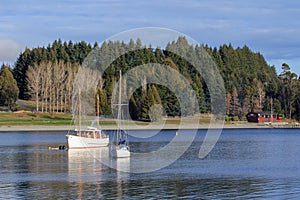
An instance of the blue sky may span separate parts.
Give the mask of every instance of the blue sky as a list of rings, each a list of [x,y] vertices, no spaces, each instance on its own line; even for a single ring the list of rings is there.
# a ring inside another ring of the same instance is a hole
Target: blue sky
[[[271,0],[267,1],[255,0],[189,0],[185,1],[173,0],[156,0],[148,1],[134,0],[130,1],[108,0],[98,1],[88,0],[84,1],[74,0],[54,0],[50,1],[34,0],[2,0],[0,6],[0,62],[6,62],[13,63],[20,53],[26,47],[45,46],[57,39],[79,41],[83,40],[91,43],[100,42],[117,33],[135,28],[150,27],[160,27],[172,29],[183,33],[191,37],[200,43],[204,43],[214,47],[218,47],[223,44],[231,43],[234,47],[246,45],[256,52],[261,52],[265,57],[268,63],[275,66],[279,73],[283,62],[288,63],[293,71],[300,74],[300,1],[294,0]]]

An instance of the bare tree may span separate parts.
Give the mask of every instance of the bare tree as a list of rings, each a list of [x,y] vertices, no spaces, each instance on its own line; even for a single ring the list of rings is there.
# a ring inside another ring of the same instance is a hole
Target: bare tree
[[[240,116],[241,108],[241,106],[237,90],[236,86],[235,88],[234,86],[231,100],[231,107],[232,109],[231,114],[235,116]]]
[[[74,115],[75,114],[77,113],[78,105],[78,99],[81,98],[82,108],[85,108],[81,110],[85,115],[90,115],[95,114],[95,109],[94,105],[95,97],[101,74],[98,70],[93,70],[87,67],[80,67],[75,78],[73,86],[73,95],[72,99],[73,105],[72,111]]]
[[[232,95],[228,92],[226,95],[226,115],[230,115],[231,114],[232,106],[231,102],[232,100]]]
[[[72,109],[72,96],[73,86],[73,82],[75,79],[79,67],[80,66],[76,64],[70,65],[72,64],[68,63],[66,65],[66,78],[65,83],[64,102],[65,105],[63,106],[65,107],[64,110],[67,111],[71,111]]]
[[[252,87],[249,87],[248,94],[251,104],[251,111],[257,112],[261,112],[263,108],[263,104],[265,100],[265,92],[263,83],[259,80],[255,78],[252,81]]]
[[[43,67],[43,87],[42,105],[44,106],[44,112],[51,111],[51,107],[52,91],[53,88],[52,83],[52,77],[51,75],[53,66],[51,62],[46,62],[48,63],[42,63]]]
[[[34,66],[29,66],[29,67],[26,73],[29,90],[30,94],[35,101],[36,112],[37,111],[39,111],[39,97],[41,92],[41,88],[42,84],[41,85],[42,77],[42,70],[43,70],[41,66],[37,64],[32,65]]]
[[[95,93],[97,86],[103,87],[104,82],[101,78],[99,71],[94,71],[88,68],[82,68],[78,74],[79,64],[66,63],[59,61],[54,63],[50,62],[42,62],[29,67],[27,73],[27,79],[30,93],[35,102],[36,111],[41,110],[41,112],[53,112],[64,111],[66,112],[72,110],[72,95],[75,90],[73,90],[74,82],[77,75],[77,83],[74,84],[87,94],[90,89],[94,88],[90,95],[95,95]]]
[[[50,102],[52,105],[52,112],[58,112],[59,110],[60,104],[62,104],[62,92],[64,87],[64,83],[66,78],[66,69],[65,64],[61,61],[53,63],[52,77],[53,87],[53,95],[52,102]]]
[[[263,104],[265,100],[265,96],[266,94],[263,83],[262,82],[257,80],[257,83],[255,84],[257,89],[257,94],[259,99],[259,103],[258,107],[259,111],[262,111],[263,107]]]

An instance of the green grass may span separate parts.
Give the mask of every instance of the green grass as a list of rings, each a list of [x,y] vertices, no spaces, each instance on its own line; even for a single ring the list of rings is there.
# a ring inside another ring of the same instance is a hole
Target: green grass
[[[0,112],[0,126],[21,125],[69,125],[73,123],[71,114],[55,113],[40,113],[27,111],[19,112]],[[185,117],[183,118],[168,118],[165,122],[165,124],[174,125],[179,125],[182,119],[184,123],[196,122],[194,120],[190,120],[191,117]],[[116,125],[116,119],[101,119],[99,122],[100,125]],[[209,115],[204,117],[200,117],[199,124],[206,124],[210,122]],[[144,126],[151,124],[151,122],[135,121],[134,123],[141,126],[146,125]],[[91,117],[88,121],[92,121],[95,117]],[[126,121],[121,122],[123,125],[127,124]],[[128,123],[131,124],[132,122]]]
[[[25,112],[21,113],[0,113],[0,125],[68,125],[71,123],[72,117],[70,114],[60,114],[44,113],[40,113]]]
[[[69,125],[73,123],[71,114],[43,113],[38,113],[25,111],[23,112],[18,112],[14,113],[10,112],[0,112],[0,126],[21,125]],[[104,119],[99,121],[100,126],[101,125],[116,125],[116,120],[114,119]],[[138,120],[137,124],[142,125],[148,125],[148,122],[139,122]],[[92,121],[95,117],[90,117],[92,118],[88,121]]]
[[[11,113],[6,112],[0,113],[0,126],[21,125],[69,125],[73,123],[71,114],[55,113],[30,112],[35,109],[35,102],[32,101],[18,100],[17,105],[18,103],[18,108],[19,112],[9,112]],[[199,124],[206,124],[210,122],[211,114],[201,114],[201,116],[188,117],[178,118],[170,118],[166,119],[165,124],[174,125],[179,125],[182,119],[185,123],[189,123],[190,121],[195,122],[189,119],[196,119],[193,117],[199,118]],[[116,125],[116,119],[102,119],[99,121],[99,125]],[[141,126],[146,126],[153,123],[149,122],[139,121],[135,121],[134,123]],[[95,118],[91,116],[88,123]],[[126,121],[123,121],[123,125],[127,124]],[[132,122],[128,123],[131,124]]]

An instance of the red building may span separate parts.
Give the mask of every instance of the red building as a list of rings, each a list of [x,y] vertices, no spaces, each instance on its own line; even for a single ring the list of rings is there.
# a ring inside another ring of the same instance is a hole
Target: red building
[[[275,113],[267,112],[263,112],[257,113],[251,112],[246,115],[248,122],[262,123],[267,122],[281,122],[282,118],[282,115]]]
[[[270,122],[281,122],[282,118],[282,115],[276,113],[266,112],[262,112],[258,113],[259,116],[258,121],[259,123]]]

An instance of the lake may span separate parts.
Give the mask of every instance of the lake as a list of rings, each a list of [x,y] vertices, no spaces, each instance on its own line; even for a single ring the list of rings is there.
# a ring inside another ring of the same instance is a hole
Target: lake
[[[128,169],[147,167],[147,162],[158,165],[165,160],[161,157],[152,157],[145,161],[137,162],[134,157],[127,159],[112,159],[108,156],[109,148],[94,150],[49,150],[48,146],[66,145],[65,132],[0,132],[0,199],[300,199],[300,129],[225,129],[213,150],[203,159],[198,158],[199,150],[207,130],[199,130],[192,144],[182,156],[174,162],[166,167],[146,173],[125,173],[105,165],[101,160],[103,158],[117,168]],[[176,137],[175,131],[165,130],[150,138],[143,138],[130,137],[130,144],[132,152],[141,153],[153,152],[160,149],[167,145],[172,138]],[[179,134],[189,134],[189,131],[184,131]]]

